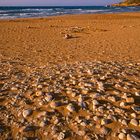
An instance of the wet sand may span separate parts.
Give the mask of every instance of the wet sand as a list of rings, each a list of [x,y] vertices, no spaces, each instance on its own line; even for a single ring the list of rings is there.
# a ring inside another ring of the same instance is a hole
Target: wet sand
[[[140,140],[140,50],[140,13],[120,13],[118,14],[76,15],[31,19],[0,20],[0,25],[0,99],[0,139],[29,140],[60,140],[64,139],[69,140],[116,140],[120,139],[127,140]]]

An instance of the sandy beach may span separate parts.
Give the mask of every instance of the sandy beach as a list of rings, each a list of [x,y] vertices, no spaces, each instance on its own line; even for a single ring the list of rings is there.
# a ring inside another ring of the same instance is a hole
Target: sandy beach
[[[79,15],[68,15],[44,18],[15,19],[9,20],[0,20],[0,139],[17,140],[84,140],[139,140],[140,138],[140,36],[140,12],[135,13],[101,14]]]
[[[65,62],[85,61],[98,59],[99,60],[125,60],[140,61],[140,48],[139,46],[140,42],[140,38],[138,37],[140,33],[140,13],[122,13],[122,14],[84,15],[73,15],[56,17],[52,17],[36,19],[26,19],[6,20],[0,21],[0,46],[1,54],[0,58],[10,58],[14,60],[19,60],[28,63],[32,63],[36,65],[45,65],[49,62]],[[65,34],[70,34],[74,38],[68,39],[64,39]]]

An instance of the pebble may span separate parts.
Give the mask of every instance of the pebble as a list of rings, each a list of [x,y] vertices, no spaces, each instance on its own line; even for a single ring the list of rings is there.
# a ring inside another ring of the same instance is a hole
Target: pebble
[[[111,120],[109,119],[102,119],[101,121],[101,125],[105,125],[111,123]]]
[[[140,106],[134,101],[135,97],[139,95],[139,68],[140,64],[130,65],[126,63],[109,61],[109,62],[96,61],[94,62],[82,62],[59,64],[50,64],[53,66],[45,66],[37,67],[32,65],[26,66],[26,64],[18,66],[18,62],[8,62],[9,64],[4,64],[8,68],[4,69],[3,62],[0,64],[2,71],[0,74],[0,120],[1,118],[0,127],[0,134],[4,140],[10,137],[14,139],[23,139],[23,135],[27,139],[32,139],[34,135],[41,139],[41,134],[47,139],[51,135],[53,139],[64,139],[70,136],[70,139],[94,139],[99,140],[108,138],[113,139],[114,133],[115,135],[114,139],[129,139],[129,140],[138,139],[140,122],[139,118],[140,110]],[[25,74],[26,75],[22,78],[15,76],[10,77],[10,75],[20,69],[22,67]],[[17,135],[14,136],[12,132],[16,132],[18,129]],[[131,81],[126,75],[131,75]],[[125,94],[123,88],[128,89]],[[70,134],[64,129],[68,130],[71,129]],[[15,89],[11,90],[11,87],[16,87]],[[17,115],[14,113],[18,112]]]
[[[99,105],[99,102],[97,100],[93,100],[92,103],[94,106]]]
[[[136,118],[136,116],[137,118],[136,113],[131,113],[131,116],[134,118]]]
[[[71,112],[74,112],[75,110],[75,109],[74,105],[70,103],[66,108]]]
[[[59,102],[53,101],[50,103],[50,107],[53,108],[55,108],[61,105],[61,102],[57,101]]]
[[[127,126],[128,125],[126,120],[122,120],[121,122],[122,124]]]
[[[103,126],[100,130],[101,134],[106,135],[110,132],[110,129],[106,127]]]
[[[53,100],[53,96],[49,94],[45,96],[45,100],[48,102],[52,101]]]
[[[60,132],[57,139],[60,140],[66,139],[65,138],[65,133],[64,132]]]
[[[116,102],[116,98],[113,96],[109,96],[108,99],[109,100],[113,102]]]
[[[72,37],[72,35],[66,34],[65,33],[64,39],[71,39]]]
[[[31,115],[33,111],[31,109],[27,109],[23,111],[23,117],[26,118],[26,117]]]
[[[120,133],[118,136],[118,137],[120,140],[124,140],[126,136],[124,133]]]
[[[36,91],[35,95],[36,93],[36,96],[42,96],[43,95],[42,91]]]
[[[133,126],[138,126],[139,123],[138,122],[136,119],[131,119],[130,124],[135,125]]]
[[[127,134],[127,140],[140,140],[140,139],[137,135],[131,134]]]
[[[126,102],[121,102],[120,105],[120,107],[124,107],[128,105],[127,104]]]
[[[127,103],[134,103],[135,101],[133,97],[127,97],[126,100]]]

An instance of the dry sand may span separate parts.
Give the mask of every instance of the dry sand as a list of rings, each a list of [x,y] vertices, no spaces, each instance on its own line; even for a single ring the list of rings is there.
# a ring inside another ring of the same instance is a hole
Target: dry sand
[[[84,15],[73,15],[56,17],[52,17],[36,19],[24,19],[8,20],[0,21],[0,51],[1,55],[0,58],[11,58],[15,60],[20,60],[24,62],[31,63],[38,65],[45,65],[50,61],[55,62],[59,61],[60,62],[64,61],[71,62],[79,61],[96,60],[94,59],[103,60],[131,60],[135,61],[140,60],[140,37],[139,39],[140,31],[140,13],[124,13],[120,14]],[[64,39],[65,34],[70,34],[74,37],[70,39]]]
[[[0,107],[0,140],[60,140],[64,139],[69,140],[116,140],[120,139],[127,140],[140,140],[140,50],[140,13],[118,13],[120,14],[72,15],[54,17],[30,19],[1,20],[0,23]]]

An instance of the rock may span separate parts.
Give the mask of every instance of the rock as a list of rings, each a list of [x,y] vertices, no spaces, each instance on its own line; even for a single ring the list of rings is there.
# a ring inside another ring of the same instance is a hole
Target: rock
[[[76,133],[80,136],[83,136],[87,133],[83,130],[79,131]]]
[[[36,91],[35,95],[36,93],[36,97],[37,95],[38,97],[43,95],[42,91]]]
[[[99,121],[101,119],[97,116],[94,116],[93,119],[95,121]]]
[[[110,131],[110,129],[106,127],[103,126],[100,130],[100,133],[104,135],[107,135]]]
[[[39,125],[41,127],[45,127],[47,125],[47,121],[41,121]]]
[[[136,97],[137,96],[140,96],[140,93],[139,92],[135,92]]]
[[[84,94],[87,94],[89,90],[87,88],[84,88],[84,90],[83,88],[81,92]]]
[[[26,132],[30,131],[34,131],[38,129],[39,128],[35,126],[31,126],[29,125],[28,127],[27,125],[23,131]]]
[[[136,106],[132,107],[133,110],[139,113],[140,111],[140,106]]]
[[[131,134],[127,134],[127,140],[140,140],[140,139],[137,135]]]
[[[109,119],[102,119],[101,121],[101,125],[105,125],[111,123],[111,120]]]
[[[122,120],[121,122],[122,124],[127,126],[128,125],[126,120]]]
[[[66,108],[71,112],[74,112],[75,110],[75,109],[74,105],[70,103]]]
[[[57,101],[59,102],[53,101],[50,103],[50,107],[53,108],[55,108],[61,105],[61,102]]]
[[[127,104],[126,102],[121,102],[120,105],[120,107],[124,107],[128,105]]]
[[[27,109],[22,112],[24,113],[22,113],[24,118],[26,118],[26,117],[31,115],[33,111],[31,109]]]
[[[131,113],[131,116],[134,118],[136,118],[136,113]]]
[[[92,103],[94,106],[99,105],[99,102],[97,100],[93,100]]]
[[[72,37],[72,35],[66,34],[65,33],[64,39],[71,39]]]
[[[135,125],[133,126],[138,126],[139,123],[138,122],[136,119],[131,119],[130,124]]]
[[[102,96],[101,95],[100,93],[94,93],[96,94],[91,94],[90,97],[94,99],[96,99]]]
[[[81,102],[78,104],[82,109],[86,109],[87,107],[87,103],[85,102]]]
[[[64,132],[60,132],[57,139],[60,140],[66,139],[65,138],[65,133]]]
[[[104,86],[102,82],[97,82],[99,92],[100,91],[104,91]]]
[[[116,102],[116,98],[113,96],[109,96],[108,99],[109,100],[113,102]]]
[[[4,126],[0,125],[0,134],[5,131]]]
[[[48,102],[52,101],[53,100],[53,96],[50,94],[49,94],[45,96],[45,100]]]
[[[120,140],[124,140],[126,136],[124,133],[120,133],[118,136],[118,137]]]
[[[127,103],[134,103],[135,101],[133,97],[127,97],[126,100]]]

